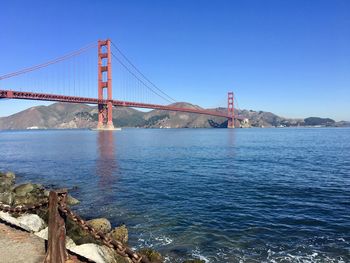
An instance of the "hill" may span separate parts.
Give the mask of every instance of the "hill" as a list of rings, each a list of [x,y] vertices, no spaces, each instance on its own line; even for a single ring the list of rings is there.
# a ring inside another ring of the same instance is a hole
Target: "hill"
[[[96,106],[92,106],[81,104],[55,103],[48,106],[41,106],[33,107],[7,117],[0,118],[0,129],[21,129],[36,128],[53,129],[76,128],[95,128],[97,124],[98,111]],[[117,107],[113,109],[113,122],[116,127],[132,127],[155,128],[196,128],[227,127],[227,121],[225,118],[189,113],[167,111],[153,110],[146,112],[141,111],[131,108]],[[244,127],[282,127],[305,126],[350,126],[350,122],[336,122],[332,119],[324,118],[312,117],[304,119],[289,119],[278,116],[270,112],[247,110],[237,110],[236,113],[249,119],[249,123],[245,124]],[[172,104],[174,106],[201,109],[199,106],[183,102]],[[226,108],[215,108],[214,111],[226,112]]]
[[[21,129],[36,128],[53,129],[76,128],[94,128],[97,126],[98,114],[97,107],[80,104],[59,103],[55,103],[49,106],[41,106],[33,107],[7,117],[0,118],[0,129]],[[222,118],[196,114],[177,112],[153,110],[148,112],[143,112],[132,108],[120,107],[113,108],[113,122],[116,127],[133,127],[162,128],[182,128],[205,127],[213,127],[222,125],[226,120]],[[201,107],[186,103],[174,103],[173,106],[193,108],[199,108]]]

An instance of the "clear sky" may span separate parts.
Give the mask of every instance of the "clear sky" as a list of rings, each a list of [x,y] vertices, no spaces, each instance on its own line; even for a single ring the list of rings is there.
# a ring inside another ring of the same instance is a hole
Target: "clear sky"
[[[111,38],[138,67],[142,72],[167,93],[179,101],[187,101],[205,107],[226,106],[226,92],[232,90],[236,93],[240,108],[269,111],[285,117],[303,117],[314,116],[329,117],[339,120],[350,120],[350,0],[225,0],[209,1],[201,0],[97,1],[20,1],[12,0],[0,2],[0,75],[48,60],[79,48],[98,39]],[[44,103],[36,102],[8,100],[0,102],[0,116],[6,116],[28,107]]]

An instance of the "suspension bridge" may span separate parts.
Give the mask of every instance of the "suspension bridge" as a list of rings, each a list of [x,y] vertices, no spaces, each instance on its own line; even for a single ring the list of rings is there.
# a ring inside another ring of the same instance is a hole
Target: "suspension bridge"
[[[70,53],[47,62],[0,76],[0,99],[14,99],[48,101],[72,103],[93,104],[98,105],[98,122],[97,129],[114,129],[112,111],[113,107],[127,107],[152,109],[193,113],[228,118],[228,128],[235,128],[235,121],[242,121],[243,117],[235,114],[235,100],[233,91],[227,93],[227,111],[208,110],[200,108],[180,107],[176,105],[177,101],[162,90],[146,77],[121,51],[111,40],[102,40]],[[117,95],[118,99],[113,98],[112,85],[112,78]],[[112,57],[115,62],[112,70]]]

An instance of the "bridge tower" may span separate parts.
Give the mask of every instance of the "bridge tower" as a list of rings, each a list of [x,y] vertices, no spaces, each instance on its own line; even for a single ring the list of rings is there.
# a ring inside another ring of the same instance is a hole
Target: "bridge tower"
[[[228,105],[227,110],[228,108],[228,114],[229,118],[228,120],[228,124],[227,128],[235,128],[234,119],[234,93],[232,92],[228,92]]]
[[[110,38],[106,40],[99,40],[98,43],[98,98],[99,102],[98,107],[98,124],[97,129],[114,129],[112,118],[112,111],[113,107],[112,102],[112,77],[111,54],[111,43]],[[107,94],[104,93],[105,89],[107,89]],[[101,101],[106,101],[107,99],[107,103]]]

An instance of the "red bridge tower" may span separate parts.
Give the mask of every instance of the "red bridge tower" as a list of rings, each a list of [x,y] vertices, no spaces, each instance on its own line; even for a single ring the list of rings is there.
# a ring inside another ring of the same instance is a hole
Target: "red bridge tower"
[[[98,107],[98,124],[97,129],[114,129],[112,117],[112,108],[113,110],[112,101],[112,75],[111,56],[111,52],[110,39],[105,40],[99,40],[98,43],[98,98],[99,102]],[[105,98],[105,94],[104,89],[107,89],[107,98]],[[107,104],[102,102],[103,100],[107,100]]]
[[[228,114],[229,118],[228,120],[228,124],[227,128],[235,128],[234,111],[234,93],[232,92],[228,92]]]

